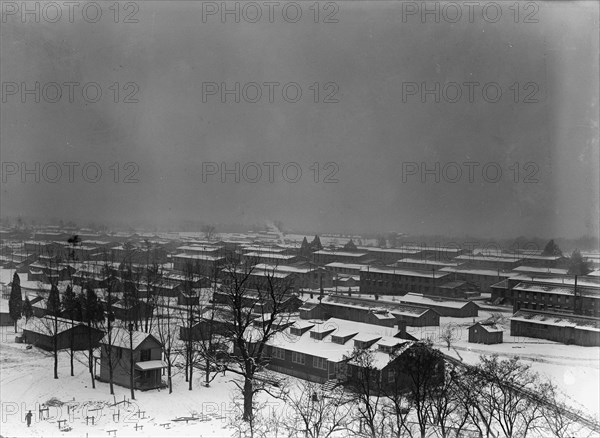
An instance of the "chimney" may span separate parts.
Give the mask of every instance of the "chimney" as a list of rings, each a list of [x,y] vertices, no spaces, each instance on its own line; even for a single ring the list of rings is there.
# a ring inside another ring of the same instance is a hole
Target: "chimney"
[[[399,322],[397,323],[399,332],[398,334],[400,338],[405,339],[407,338],[406,327],[407,326],[405,322],[401,321],[397,321]]]
[[[578,297],[577,292],[577,285],[578,277],[579,276],[575,275],[574,286],[574,299],[573,310],[575,314],[581,314],[581,301]]]
[[[319,301],[320,303],[322,299],[324,294],[322,276],[322,274],[319,275],[320,289]]]

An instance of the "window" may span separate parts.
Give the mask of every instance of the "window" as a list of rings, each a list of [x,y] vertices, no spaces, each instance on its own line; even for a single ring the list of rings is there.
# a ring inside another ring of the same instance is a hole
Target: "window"
[[[272,353],[272,357],[276,359],[285,360],[285,350],[280,348],[274,347],[273,346]]]
[[[334,366],[334,372],[336,376],[336,377],[341,378],[347,376],[348,368],[346,363],[342,362],[340,363],[335,363]]]
[[[296,352],[292,352],[292,362],[299,364],[305,364],[305,358],[304,354]]]
[[[313,357],[313,366],[314,368],[323,369],[323,370],[327,369],[327,360],[324,358],[317,357]]]
[[[392,383],[395,382],[395,372],[392,370],[388,370],[388,383]]]
[[[151,358],[151,350],[149,349],[145,349],[147,350],[142,350],[140,356],[140,361],[149,361]]]

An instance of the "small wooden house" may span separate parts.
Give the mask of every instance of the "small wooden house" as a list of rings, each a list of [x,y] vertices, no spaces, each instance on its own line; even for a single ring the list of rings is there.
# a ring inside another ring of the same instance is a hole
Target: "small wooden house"
[[[468,338],[468,343],[496,344],[503,342],[503,330],[494,324],[477,322],[468,328],[469,333]]]
[[[151,334],[138,331],[130,332],[122,328],[113,328],[110,334],[110,340],[108,333],[101,341],[100,375],[96,377],[102,381],[109,381],[109,363],[112,363],[114,384],[130,388],[130,372],[132,355],[134,364],[134,389],[146,390],[162,387],[161,374],[162,369],[166,367],[166,363],[162,360],[162,346],[159,340]]]

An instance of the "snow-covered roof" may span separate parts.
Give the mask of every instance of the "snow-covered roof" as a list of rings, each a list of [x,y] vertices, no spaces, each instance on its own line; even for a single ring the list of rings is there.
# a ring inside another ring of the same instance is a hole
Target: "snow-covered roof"
[[[346,257],[359,258],[368,255],[367,253],[363,252],[338,251],[324,250],[320,250],[313,253],[315,254],[322,255],[326,255],[339,256]]]
[[[223,258],[225,257],[211,256],[213,255],[203,254],[191,254],[181,253],[171,256],[174,258],[179,258],[196,260],[213,261],[217,261],[225,259]]]
[[[452,266],[457,267],[462,264],[455,262],[444,262],[436,260],[423,259],[415,258],[404,258],[397,260],[396,265],[397,266],[404,264],[420,264],[434,266]]]
[[[499,332],[503,332],[503,329],[499,327],[494,324],[487,324],[479,322],[475,324],[474,324],[468,328],[471,328],[475,326],[478,326],[490,333]]]
[[[291,255],[276,253],[267,253],[255,252],[251,252],[244,255],[246,257],[253,257],[267,259],[274,259],[287,260],[292,259],[296,257],[295,255]]]
[[[471,301],[458,301],[440,300],[436,300],[426,297],[421,294],[409,293],[403,296],[398,297],[399,302],[412,304],[423,305],[427,306],[428,305],[443,307],[454,308],[460,309],[471,303],[477,306],[477,304]]]
[[[249,244],[247,245],[242,245],[242,249],[245,251],[263,253],[281,253],[285,251],[285,248],[273,247],[261,246]]]
[[[282,265],[274,265],[261,263],[254,265],[254,270],[265,270],[269,272],[278,272],[295,273],[304,274],[312,272],[319,269],[317,268],[319,267],[306,265],[307,266]]]
[[[496,263],[509,262],[513,263],[522,261],[523,257],[522,255],[516,256],[508,256],[504,257],[487,255],[480,254],[476,255],[466,254],[464,255],[460,255],[454,258],[458,260],[475,261],[483,261],[492,262]]]
[[[46,316],[40,318],[30,318],[22,329],[50,336],[54,335],[54,317]],[[80,322],[76,321],[72,324],[70,320],[58,317],[57,320],[57,333],[61,333],[79,325],[84,325]]]
[[[498,272],[497,270],[489,269],[474,269],[459,267],[445,267],[440,269],[441,271],[451,273],[457,273],[477,275],[485,276],[502,277],[508,278],[515,274],[511,273]]]
[[[421,246],[417,245],[417,246],[406,245],[401,247],[401,249],[424,251],[444,252],[449,253],[458,253],[464,251],[460,248],[453,247],[435,246]]]
[[[380,340],[382,337],[381,335],[372,333],[363,332],[359,332],[353,339],[354,341],[363,342],[372,342]]]
[[[379,311],[383,311],[388,312],[394,315],[419,316],[431,310],[425,307],[416,306],[408,304],[398,303],[388,301],[372,300],[354,297],[349,297],[338,295],[331,295],[322,300],[322,304],[329,304],[339,306],[350,307],[370,310],[374,312]],[[307,300],[307,302],[315,302],[312,300]]]
[[[356,249],[364,250],[369,252],[373,252],[393,254],[408,254],[415,255],[421,252],[421,249],[409,248],[382,248],[370,247],[360,246]]]
[[[515,291],[542,293],[565,295],[574,296],[574,286],[569,285],[551,284],[553,283],[548,284],[533,282],[525,282],[527,281],[518,283],[513,289]],[[578,294],[589,297],[600,298],[600,287],[595,290],[582,286],[578,288]]]
[[[345,263],[341,262],[333,262],[325,265],[325,267],[333,268],[337,268],[350,269],[359,271],[364,268],[365,268],[370,265],[364,264]]]
[[[525,273],[529,272],[533,273],[544,274],[567,275],[568,271],[567,269],[553,268],[538,267],[521,265],[513,269],[514,272],[521,273]]]
[[[574,287],[575,281],[574,277],[568,276],[564,276],[550,277],[546,276],[542,277],[537,277],[524,274],[513,275],[509,278],[512,280],[519,280],[544,284],[565,285]],[[579,276],[577,282],[578,286],[596,288],[600,290],[600,284],[597,279],[593,277],[587,278]]]
[[[361,273],[379,273],[391,275],[397,275],[418,277],[427,278],[443,278],[449,274],[445,272],[436,271],[414,270],[403,269],[393,268],[383,268],[369,267],[361,269]]]
[[[596,318],[577,315],[571,315],[547,312],[539,311],[534,311],[520,310],[511,317],[511,321],[516,321],[561,327],[570,327],[583,330],[587,330],[596,332],[600,332],[600,319]]]
[[[292,325],[292,327],[301,330],[311,328],[315,326],[315,323],[307,321],[299,320]]]
[[[166,368],[168,366],[167,365],[164,361],[160,360],[151,360],[147,361],[135,362],[135,368],[142,371],[149,370]]]
[[[198,252],[202,253],[220,251],[221,247],[214,246],[194,245],[186,245],[177,248],[178,251],[183,251]]]
[[[333,332],[328,334],[321,340],[311,338],[308,331],[301,336],[297,336],[293,335],[287,330],[281,333],[277,333],[267,344],[288,350],[323,358],[333,362],[339,362],[352,353],[354,346],[354,341],[359,335],[367,339],[382,339],[385,337],[392,337],[399,331],[393,328],[333,318],[323,321],[310,323],[306,321],[297,321],[293,327],[301,323],[312,325],[322,325],[324,329],[333,330]],[[336,343],[331,340],[332,336],[338,336],[344,338],[348,337],[356,333],[356,337],[349,339],[343,344]],[[372,348],[377,349],[377,342]],[[387,361],[389,361],[389,355],[386,355]]]
[[[377,343],[377,345],[387,347],[394,347],[398,345],[402,344],[406,342],[407,341],[400,338],[399,338],[388,336],[383,336]]]
[[[111,342],[113,346],[122,348],[126,349],[130,349],[130,334],[128,330],[118,327],[120,328],[113,328],[111,331]],[[159,344],[161,343],[152,335],[148,333],[133,330],[131,343],[132,341],[133,350],[136,350],[146,339],[150,338]],[[108,333],[103,338],[100,343],[103,344],[108,344],[109,342]]]

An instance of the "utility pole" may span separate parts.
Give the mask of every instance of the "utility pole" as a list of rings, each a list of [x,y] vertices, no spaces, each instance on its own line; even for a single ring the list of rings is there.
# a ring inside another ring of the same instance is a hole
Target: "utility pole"
[[[131,399],[135,401],[134,386],[134,362],[133,339],[133,323],[130,322],[129,325],[130,348],[130,377]]]

